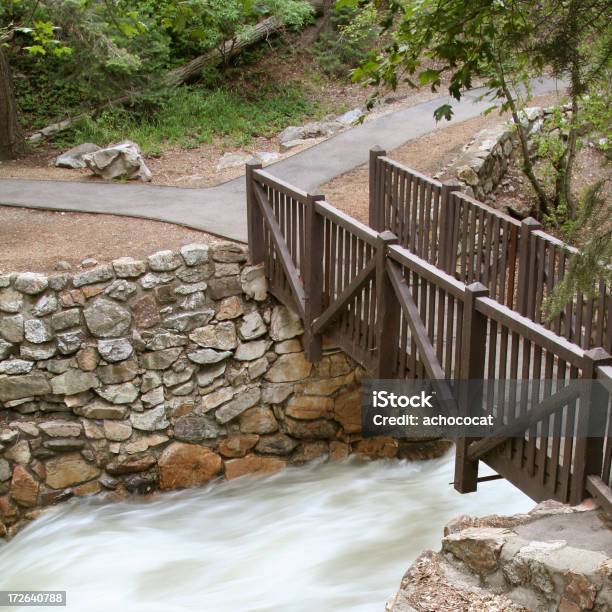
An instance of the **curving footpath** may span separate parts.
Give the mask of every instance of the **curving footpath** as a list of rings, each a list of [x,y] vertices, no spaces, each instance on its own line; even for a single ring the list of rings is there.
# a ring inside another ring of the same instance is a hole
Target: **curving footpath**
[[[7,179],[0,180],[0,204],[22,207],[119,215],[171,222],[242,242],[247,242],[246,206],[244,178],[240,177],[217,186],[205,188],[179,188],[132,183],[126,184]],[[445,102],[453,105],[454,121],[464,121],[477,116],[492,103],[488,100],[478,100],[485,90],[475,89],[466,93],[460,102],[444,96],[381,116],[338,134],[321,143],[267,167],[276,176],[311,192],[333,178],[367,162],[370,148],[376,143],[389,151],[438,128],[433,116],[433,110]],[[546,79],[533,84],[533,95],[539,95],[554,91],[563,86],[553,79]]]

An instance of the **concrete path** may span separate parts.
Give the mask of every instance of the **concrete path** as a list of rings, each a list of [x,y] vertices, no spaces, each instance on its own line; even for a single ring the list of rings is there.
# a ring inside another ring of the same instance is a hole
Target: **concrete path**
[[[120,184],[8,179],[0,180],[0,204],[43,209],[103,213],[168,221],[243,242],[247,242],[246,209],[244,178],[240,177],[215,187],[203,188],[186,188],[153,186],[140,183]],[[367,162],[370,148],[378,144],[389,151],[438,128],[433,117],[433,110],[444,103],[452,103],[455,123],[477,117],[491,103],[477,100],[484,90],[476,89],[468,92],[460,102],[447,97],[441,97],[376,118],[341,133],[317,145],[266,167],[267,171],[307,191],[313,191],[333,178]],[[558,88],[555,80],[549,79],[535,84],[533,90],[534,95],[550,92]]]

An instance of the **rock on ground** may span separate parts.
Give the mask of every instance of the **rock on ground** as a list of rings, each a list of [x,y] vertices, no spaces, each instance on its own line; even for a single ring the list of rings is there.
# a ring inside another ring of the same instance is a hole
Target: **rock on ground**
[[[92,143],[83,143],[72,148],[58,156],[55,160],[55,166],[65,168],[76,169],[85,168],[86,164],[83,158],[86,154],[94,153],[100,150],[99,146]]]
[[[145,163],[142,155],[140,149],[137,144],[129,141],[125,141],[83,156],[83,160],[88,168],[97,175],[105,179],[110,180],[121,178],[126,178],[130,180],[137,179],[147,182],[152,181],[152,175]]]
[[[236,167],[243,166],[254,157],[247,153],[225,153],[220,159],[217,165],[217,171],[221,171],[230,168]]]

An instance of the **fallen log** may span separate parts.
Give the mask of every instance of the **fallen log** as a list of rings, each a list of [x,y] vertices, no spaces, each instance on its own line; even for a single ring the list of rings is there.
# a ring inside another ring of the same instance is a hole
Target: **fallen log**
[[[164,81],[165,85],[171,87],[180,85],[190,80],[201,73],[204,68],[223,61],[227,61],[236,56],[249,47],[279,32],[283,28],[283,24],[277,17],[269,17],[260,22],[250,31],[248,36],[225,41],[221,47],[212,50],[191,60],[187,63],[170,71]]]
[[[162,80],[162,88],[169,87],[177,87],[194,78],[200,74],[204,68],[230,59],[238,55],[251,46],[266,39],[282,31],[284,24],[279,18],[273,16],[265,19],[256,24],[249,32],[247,36],[240,37],[225,41],[221,47],[211,50],[193,59],[181,66],[170,70]],[[83,113],[50,125],[29,135],[26,139],[31,142],[38,142],[49,136],[67,129],[76,122],[89,115],[94,115],[104,109],[124,103],[145,92],[144,91],[130,93],[108,102],[87,113]],[[325,0],[309,0],[314,9],[315,14],[319,14],[325,6]]]

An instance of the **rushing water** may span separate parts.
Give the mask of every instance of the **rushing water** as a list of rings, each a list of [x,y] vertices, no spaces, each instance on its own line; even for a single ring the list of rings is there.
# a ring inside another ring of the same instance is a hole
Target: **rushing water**
[[[453,459],[449,456],[439,460],[413,463],[394,461],[361,463],[356,460],[291,469],[264,479],[242,479],[202,489],[161,495],[150,501],[106,503],[94,498],[62,504],[26,528],[8,544],[0,547],[0,589],[67,590],[68,611],[172,612],[185,610],[202,612],[275,611],[284,612],[381,611],[387,598],[398,586],[403,572],[424,548],[438,548],[444,523],[460,514],[516,513],[530,509],[534,503],[505,481],[485,482],[476,494],[461,496],[448,484],[452,479]]]

